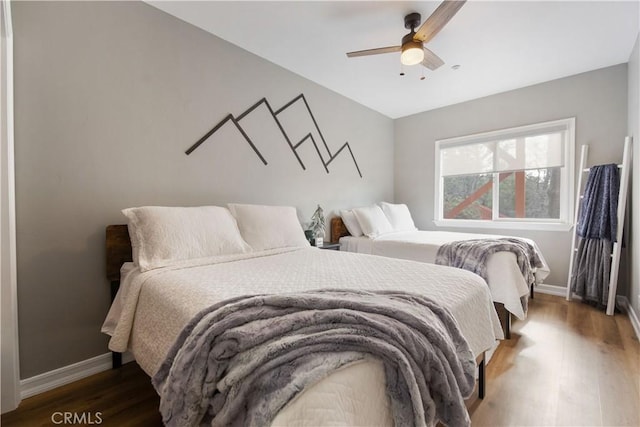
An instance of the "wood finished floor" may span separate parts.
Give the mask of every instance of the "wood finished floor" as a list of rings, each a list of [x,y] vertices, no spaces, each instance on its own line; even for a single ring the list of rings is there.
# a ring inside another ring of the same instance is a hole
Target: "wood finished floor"
[[[473,426],[640,426],[640,346],[627,316],[621,313],[611,318],[588,306],[576,302],[568,303],[562,298],[538,294],[531,303],[528,320],[514,322],[511,340],[501,343],[487,369],[488,384],[486,398],[481,401],[474,396],[468,402]],[[118,370],[105,372],[25,400],[16,411],[2,415],[1,426],[52,426],[51,416],[55,412],[93,413],[100,412],[101,426],[158,426],[162,424],[157,412],[158,400],[148,378],[133,362]]]

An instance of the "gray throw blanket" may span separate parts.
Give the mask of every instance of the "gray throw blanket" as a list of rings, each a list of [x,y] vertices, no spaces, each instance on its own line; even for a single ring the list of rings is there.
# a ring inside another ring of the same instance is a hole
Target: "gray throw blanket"
[[[468,426],[470,421],[463,399],[472,394],[475,383],[475,359],[450,312],[426,297],[399,291],[376,292],[333,290],[323,290],[289,294],[274,294],[239,297],[215,305],[199,313],[184,329],[152,381],[161,398],[160,411],[167,426],[268,426],[284,406],[303,390],[342,366],[368,356],[381,360],[385,369],[387,392],[396,426],[422,426],[435,424],[437,420],[451,426]]]
[[[590,168],[589,174],[584,192],[576,231],[579,236],[586,238],[605,239],[615,243],[616,239],[618,197],[619,189],[619,184],[618,167],[614,164],[608,164],[606,165],[594,166]]]
[[[444,265],[468,270],[480,276],[487,282],[487,258],[494,253],[503,251],[515,253],[517,264],[527,284],[531,285],[535,282],[534,269],[544,266],[533,245],[520,239],[504,237],[506,238],[498,238],[476,239],[450,242],[441,246],[438,250],[436,257],[436,264]]]
[[[476,239],[450,242],[441,246],[438,250],[436,257],[437,264],[468,270],[478,275],[488,282],[487,271],[487,261],[489,256],[497,252],[507,251],[515,254],[517,264],[527,285],[535,284],[535,269],[544,266],[533,245],[518,238],[500,238]],[[520,299],[524,313],[528,312],[528,295],[524,295]]]
[[[578,295],[582,297],[583,301],[589,301],[595,303],[600,307],[606,307],[608,300],[612,246],[614,245],[609,240],[603,239],[580,239],[577,250],[571,281],[571,290]]]

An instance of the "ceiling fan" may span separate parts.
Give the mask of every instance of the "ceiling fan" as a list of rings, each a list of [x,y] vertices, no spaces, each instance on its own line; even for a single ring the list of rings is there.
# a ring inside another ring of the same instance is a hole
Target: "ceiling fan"
[[[411,13],[405,16],[404,21],[405,27],[411,31],[403,37],[401,45],[397,46],[393,46],[357,51],[347,53],[348,58],[389,53],[401,51],[401,63],[405,65],[415,65],[419,63],[431,70],[435,70],[444,64],[443,60],[430,50],[423,45],[431,40],[442,29],[464,4],[467,0],[444,0],[416,31],[415,28],[420,25],[421,17],[420,13]]]

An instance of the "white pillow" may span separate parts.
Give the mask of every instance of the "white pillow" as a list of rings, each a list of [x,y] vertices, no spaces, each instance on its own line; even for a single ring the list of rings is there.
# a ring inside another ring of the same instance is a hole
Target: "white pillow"
[[[353,211],[364,234],[371,238],[375,238],[383,234],[388,233],[393,231],[393,228],[384,214],[380,207],[375,205],[370,207],[356,208]]]
[[[405,204],[394,204],[382,202],[380,204],[382,210],[392,226],[394,231],[413,231],[417,230],[408,208]]]
[[[248,252],[250,249],[241,236],[234,218],[226,208],[213,206],[193,207],[164,207],[150,206],[125,209],[121,212],[129,219],[128,226],[132,245],[134,262],[144,271],[167,266],[177,261]]]
[[[294,207],[238,204],[228,204],[229,209],[236,218],[240,232],[245,241],[256,251],[287,247],[297,247],[310,245],[305,237],[303,229],[299,221]]]
[[[351,210],[341,210],[340,215],[345,226],[349,232],[353,237],[359,237],[363,235],[363,232],[357,219],[353,211]]]

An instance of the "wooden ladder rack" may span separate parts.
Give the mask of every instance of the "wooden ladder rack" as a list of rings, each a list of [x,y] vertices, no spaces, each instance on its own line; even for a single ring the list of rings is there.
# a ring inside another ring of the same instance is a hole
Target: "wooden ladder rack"
[[[624,222],[632,156],[632,137],[626,137],[624,146],[622,163],[618,165],[620,172],[620,182],[618,198],[616,239],[613,245],[609,283],[609,289],[606,313],[608,315],[614,315],[617,288]],[[576,200],[572,233],[571,253],[567,285],[567,291],[566,296],[567,300],[571,300],[573,296],[571,289],[571,279],[573,275],[574,263],[577,250],[576,246],[577,236],[577,225],[581,202],[583,198],[582,187],[583,177],[590,169],[586,167],[586,163],[588,155],[588,145],[583,145],[581,149],[580,165]]]

